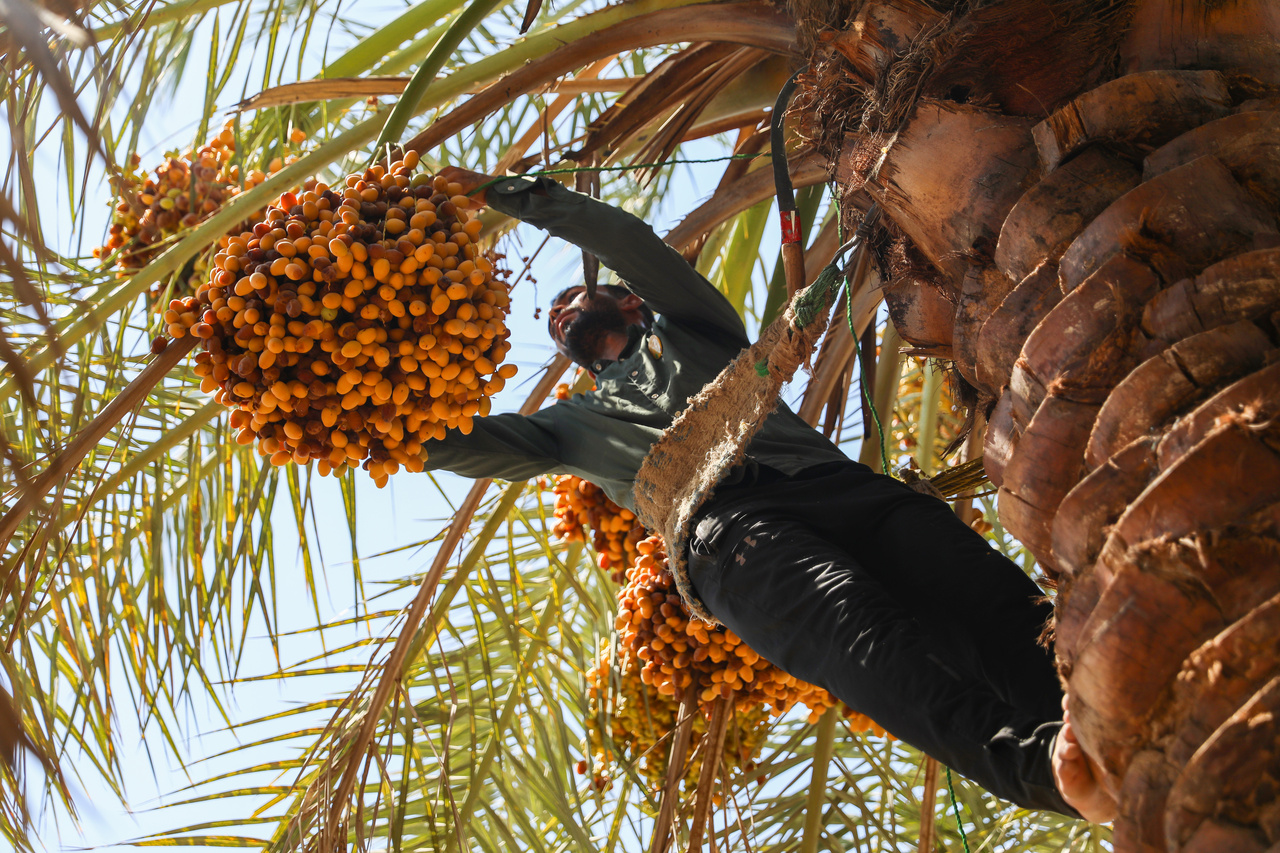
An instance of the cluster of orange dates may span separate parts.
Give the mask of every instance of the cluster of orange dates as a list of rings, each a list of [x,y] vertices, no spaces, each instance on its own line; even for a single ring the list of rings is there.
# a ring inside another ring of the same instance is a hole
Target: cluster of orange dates
[[[594,665],[587,673],[589,703],[588,738],[592,761],[592,784],[599,791],[611,786],[615,765],[623,761],[631,764],[655,792],[661,788],[666,776],[670,750],[670,735],[676,727],[679,704],[642,680],[637,659],[629,653],[613,654],[611,641],[605,639]],[[770,712],[762,704],[733,714],[730,718],[722,760],[726,773],[738,770],[750,771],[766,740],[771,724]],[[698,750],[691,755],[684,769],[682,785],[686,792],[691,791],[699,778],[705,750]],[[703,714],[694,714],[691,722],[693,742],[697,743],[707,730],[708,720]],[[578,765],[579,773],[586,775],[588,768],[585,760]]]
[[[253,443],[275,464],[317,462],[321,475],[363,466],[380,486],[398,469],[423,470],[422,443],[454,429],[470,433],[473,418],[488,414],[491,398],[516,371],[502,363],[509,349],[505,319],[510,299],[495,258],[484,255],[476,244],[482,228],[456,186],[439,177],[411,174],[419,159],[410,151],[387,165],[375,165],[336,188],[310,180],[299,193],[286,192],[250,230],[223,238],[208,279],[191,298],[173,301],[164,316],[171,337],[194,334],[205,341],[194,368],[219,401],[236,408],[231,421],[241,444]]]
[[[149,174],[136,171],[141,161],[137,154],[133,155],[120,177],[110,179],[116,198],[106,243],[94,250],[94,257],[111,259],[124,272],[142,268],[173,242],[182,230],[193,227],[239,193],[255,187],[294,159],[292,155],[273,159],[265,172],[258,169],[243,170],[234,162],[237,144],[229,121],[220,132],[198,149],[171,153]],[[180,295],[190,295],[208,275],[208,258],[201,256],[195,259],[189,279],[178,283]],[[290,133],[290,142],[297,145],[307,138],[303,131],[296,129]],[[153,298],[163,292],[158,284],[152,291]]]
[[[639,555],[637,544],[649,534],[632,511],[615,503],[596,485],[575,475],[561,475],[551,484],[556,500],[554,510],[556,521],[552,533],[564,541],[585,542],[589,530],[600,568],[608,572],[615,583],[624,583],[627,569],[634,564]],[[555,390],[555,398],[562,401],[572,396],[569,383],[560,383]]]
[[[563,474],[554,481],[553,489],[556,499],[554,513],[557,520],[552,532],[559,538],[566,541],[585,541],[589,528],[600,568],[608,572],[615,583],[625,582],[626,567],[632,564],[639,555],[637,546],[648,534],[633,512],[614,503],[601,488],[579,477]]]
[[[582,775],[591,770],[593,786],[599,791],[609,787],[616,762],[629,762],[657,789],[664,779],[682,691],[695,690],[699,712],[693,716],[693,737],[705,733],[713,702],[722,699],[733,703],[723,760],[727,770],[750,770],[767,737],[773,715],[783,714],[799,703],[807,707],[811,724],[838,702],[828,691],[796,679],[760,657],[731,631],[692,619],[679,598],[660,536],[649,536],[638,543],[639,557],[627,572],[625,584],[618,594],[620,607],[616,622],[619,644],[616,655],[607,639],[587,677],[589,690],[588,747],[593,758],[591,768],[582,760],[577,769]],[[888,736],[873,720],[842,706],[842,713],[849,730]],[[701,752],[695,752],[681,777],[685,792],[692,790],[701,768]]]
[[[620,607],[615,626],[624,645],[642,662],[641,679],[655,687],[661,695],[672,697],[689,688],[697,691],[699,701],[708,707],[717,697],[732,701],[740,712],[765,705],[778,715],[801,703],[809,709],[809,722],[814,722],[838,701],[826,690],[795,678],[762,658],[730,630],[708,624],[690,616],[680,600],[660,536],[653,536],[639,543],[640,558],[628,574],[627,583],[618,593]],[[883,733],[871,720],[846,708],[843,714],[853,730]]]

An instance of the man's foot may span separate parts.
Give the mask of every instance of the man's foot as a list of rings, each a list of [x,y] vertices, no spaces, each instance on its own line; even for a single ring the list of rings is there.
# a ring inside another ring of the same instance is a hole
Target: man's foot
[[[1064,724],[1055,740],[1052,757],[1052,768],[1056,785],[1064,800],[1079,812],[1083,818],[1095,823],[1110,823],[1117,815],[1117,804],[1106,789],[1100,782],[1101,772],[1094,761],[1084,752],[1073,731],[1064,698]]]

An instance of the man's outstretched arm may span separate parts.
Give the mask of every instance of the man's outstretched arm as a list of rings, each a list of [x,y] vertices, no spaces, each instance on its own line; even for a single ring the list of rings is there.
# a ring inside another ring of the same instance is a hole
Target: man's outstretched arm
[[[473,197],[503,213],[543,229],[596,255],[604,265],[614,270],[651,309],[671,320],[694,326],[709,326],[748,342],[745,327],[728,300],[643,221],[619,209],[566,188],[547,177],[516,176],[504,178]],[[493,179],[488,176],[449,167],[440,173],[470,191]]]
[[[447,470],[460,475],[477,479],[489,477],[513,481],[517,481],[559,471],[561,465],[555,428],[556,413],[552,407],[527,416],[511,413],[474,418],[471,432],[465,435],[458,429],[449,430],[445,438],[423,442],[427,470]]]

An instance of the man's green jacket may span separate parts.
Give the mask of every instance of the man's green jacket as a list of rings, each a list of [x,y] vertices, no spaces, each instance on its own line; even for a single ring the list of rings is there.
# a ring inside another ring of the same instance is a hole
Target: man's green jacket
[[[658,315],[648,332],[634,326],[621,360],[592,364],[597,390],[559,402],[529,416],[505,413],[477,419],[469,436],[451,430],[445,438],[424,443],[427,469],[446,469],[465,476],[521,480],[548,473],[572,473],[600,486],[618,504],[634,509],[632,490],[636,475],[649,449],[691,398],[709,382],[749,343],[744,325],[726,298],[641,220],[611,206],[569,190],[547,178],[516,177],[500,181],[487,191],[488,205],[595,254],[609,268]],[[757,464],[790,475],[829,461],[848,461],[841,451],[781,403],[750,444],[749,455]]]

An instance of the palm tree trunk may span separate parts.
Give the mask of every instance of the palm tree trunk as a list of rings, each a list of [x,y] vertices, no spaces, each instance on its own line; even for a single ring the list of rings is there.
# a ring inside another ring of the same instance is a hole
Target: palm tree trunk
[[[819,40],[814,77],[829,82],[835,63],[871,103],[837,155],[837,176],[880,201],[892,223],[886,294],[897,330],[914,346],[950,358],[990,409],[983,448],[1004,523],[1058,583],[1057,654],[1078,735],[1120,800],[1116,850],[1264,851],[1280,842],[1280,643],[1280,172],[1280,9],[1262,0],[1205,5],[1157,0],[1119,4],[1003,2],[951,16],[902,0],[865,6],[846,31]],[[1021,52],[1031,47],[1074,72],[1037,75]],[[908,109],[888,102],[906,74],[916,73]],[[900,114],[900,124],[869,124],[867,116]]]

